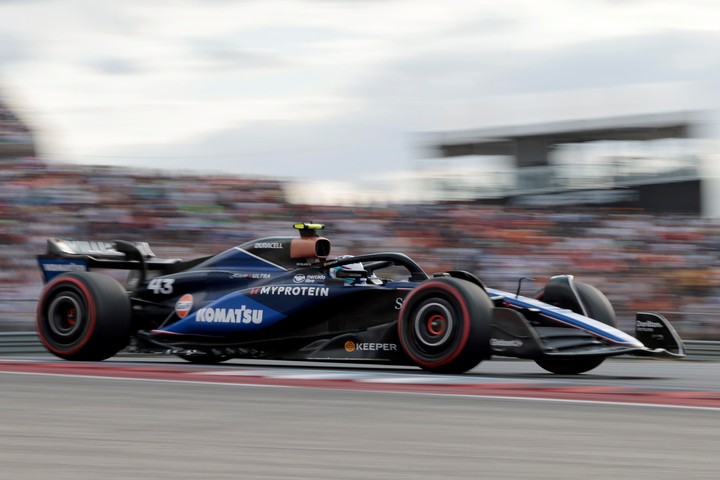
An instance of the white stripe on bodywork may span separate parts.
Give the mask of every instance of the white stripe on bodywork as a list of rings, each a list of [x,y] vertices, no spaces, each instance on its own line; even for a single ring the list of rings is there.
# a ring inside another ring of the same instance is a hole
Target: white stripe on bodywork
[[[582,330],[615,343],[640,348],[645,347],[640,341],[628,334],[620,330],[588,317],[576,313],[570,310],[551,305],[529,297],[520,296],[499,290],[487,288],[487,293],[492,297],[502,297],[504,301],[512,306],[523,308],[539,310],[541,314],[553,320]]]

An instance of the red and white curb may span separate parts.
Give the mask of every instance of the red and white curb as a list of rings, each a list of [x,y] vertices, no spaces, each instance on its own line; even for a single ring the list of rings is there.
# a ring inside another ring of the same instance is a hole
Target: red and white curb
[[[380,370],[365,371],[341,370],[231,367],[231,366],[198,368],[194,365],[96,363],[88,362],[42,362],[0,359],[0,373],[169,382],[288,387],[324,389],[486,397],[632,404],[720,409],[720,391],[677,390],[636,387],[585,385],[551,380],[498,379],[466,375],[434,375],[421,372],[411,373],[384,372]]]

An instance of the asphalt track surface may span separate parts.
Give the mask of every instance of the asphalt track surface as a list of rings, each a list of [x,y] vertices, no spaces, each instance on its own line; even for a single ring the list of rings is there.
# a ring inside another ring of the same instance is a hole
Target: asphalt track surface
[[[547,374],[529,361],[487,361],[466,375],[434,375],[411,369],[261,362],[233,362],[216,366],[197,366],[167,358],[119,357],[103,363],[66,363],[48,356],[0,357],[0,479],[239,479],[382,479],[527,478],[716,479],[720,470],[720,362],[613,359],[587,375],[561,376]]]

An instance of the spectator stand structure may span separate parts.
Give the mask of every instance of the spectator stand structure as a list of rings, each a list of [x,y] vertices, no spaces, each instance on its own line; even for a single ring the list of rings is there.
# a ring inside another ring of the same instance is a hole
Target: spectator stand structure
[[[623,117],[423,134],[422,140],[428,157],[449,166],[457,159],[481,159],[489,157],[505,157],[511,160],[503,171],[483,171],[480,178],[468,177],[466,171],[433,178],[432,185],[441,198],[465,198],[492,204],[514,205],[533,207],[555,207],[585,205],[599,205],[610,207],[639,208],[647,212],[695,214],[702,213],[701,161],[697,152],[702,112],[682,112]]]

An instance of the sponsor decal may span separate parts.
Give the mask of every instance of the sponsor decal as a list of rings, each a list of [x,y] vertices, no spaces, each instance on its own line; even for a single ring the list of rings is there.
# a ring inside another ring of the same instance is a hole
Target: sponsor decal
[[[124,253],[117,251],[115,247],[115,242],[95,241],[85,241],[63,240],[58,240],[58,246],[65,252],[75,254],[114,256],[124,256]],[[134,242],[133,245],[139,250],[142,255],[151,257],[155,256],[146,242]]]
[[[661,323],[648,320],[649,321],[640,321],[636,322],[636,330],[643,332],[651,332],[659,328],[663,328],[663,325]]]
[[[270,278],[272,274],[266,273],[234,273],[230,275],[231,279],[262,279]]]
[[[327,297],[329,294],[329,287],[299,286],[264,286],[266,287],[255,288],[250,291],[250,295],[265,294],[277,295],[296,296],[302,296]]]
[[[281,242],[257,242],[253,245],[255,249],[282,249],[283,247],[283,243]]]
[[[402,308],[404,300],[405,299],[401,297],[397,297],[395,301],[395,310],[399,310]]]
[[[69,263],[43,263],[42,266],[43,270],[47,272],[60,273],[80,271],[87,271],[87,267],[83,264]]]
[[[295,283],[314,283],[317,281],[321,281],[325,280],[326,276],[321,274],[314,274],[308,275],[302,274],[298,274],[294,276],[293,281]]]
[[[349,340],[344,343],[344,348],[346,352],[351,353],[357,351],[397,351],[397,344],[391,343],[358,342],[357,343]]]
[[[505,348],[509,347],[514,348],[518,348],[522,346],[523,342],[519,340],[508,340],[492,338],[490,341],[490,345],[493,347]]]
[[[264,310],[247,308],[247,305],[242,305],[238,308],[217,308],[207,307],[199,309],[196,313],[195,321],[199,323],[223,323],[262,324],[263,316]]]
[[[190,294],[185,294],[178,300],[175,306],[175,311],[179,318],[185,318],[189,313],[192,309],[193,305],[193,296]]]
[[[294,279],[295,284],[296,283],[314,283],[318,281],[324,281],[327,277],[323,274],[311,274],[307,275],[304,275],[304,280],[302,281],[297,281]],[[301,273],[297,276],[302,275]]]
[[[91,241],[75,241],[69,240],[63,242],[64,246],[68,247],[71,253],[82,253],[89,254],[93,253],[118,254],[117,250],[115,250],[115,246],[113,242]]]

